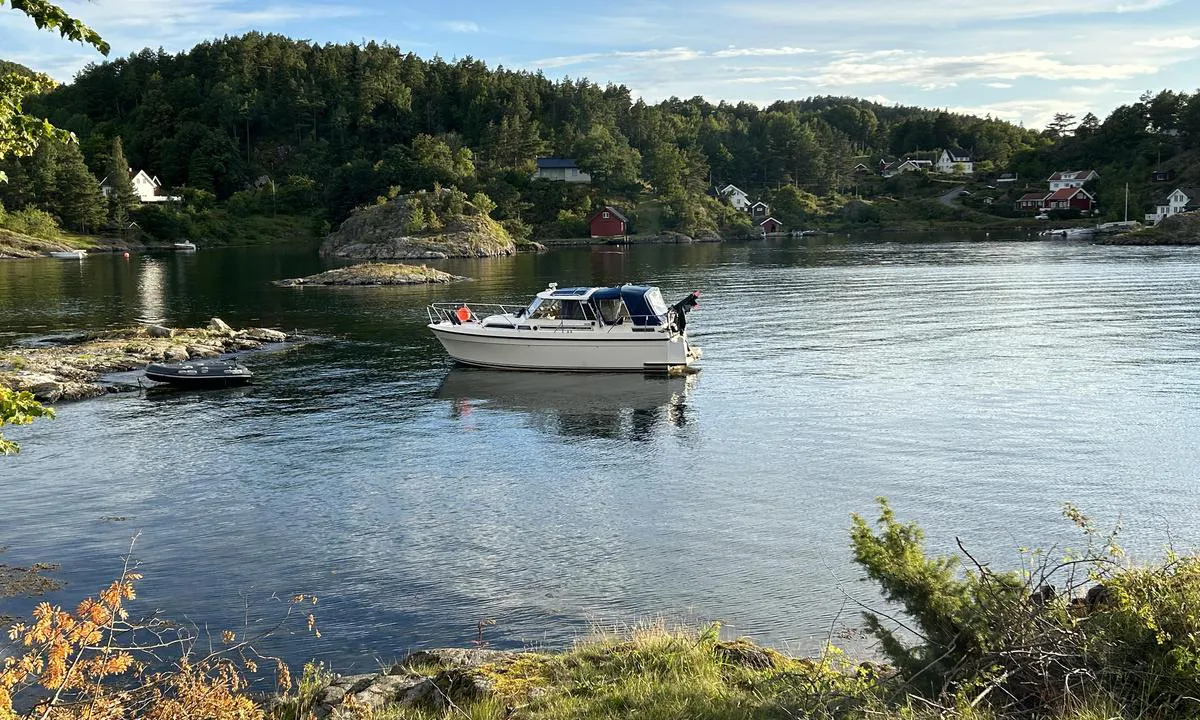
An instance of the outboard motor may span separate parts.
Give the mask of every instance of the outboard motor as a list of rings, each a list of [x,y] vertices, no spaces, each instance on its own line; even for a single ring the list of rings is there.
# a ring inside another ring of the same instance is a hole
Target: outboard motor
[[[671,306],[670,325],[674,330],[681,333],[685,331],[686,327],[686,315],[693,307],[698,307],[699,301],[699,291],[693,291],[680,301]]]

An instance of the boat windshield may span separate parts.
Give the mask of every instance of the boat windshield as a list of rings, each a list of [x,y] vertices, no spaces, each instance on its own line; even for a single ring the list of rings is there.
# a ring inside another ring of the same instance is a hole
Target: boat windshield
[[[658,316],[663,316],[667,314],[669,309],[658,288],[651,288],[645,295],[646,300],[652,313]]]
[[[610,299],[604,299],[595,301],[601,317],[606,324],[620,324],[628,320],[630,316],[627,308],[621,297]]]
[[[532,320],[578,320],[585,321],[591,319],[581,302],[577,300],[565,300],[554,298],[541,300],[533,305],[527,317]]]

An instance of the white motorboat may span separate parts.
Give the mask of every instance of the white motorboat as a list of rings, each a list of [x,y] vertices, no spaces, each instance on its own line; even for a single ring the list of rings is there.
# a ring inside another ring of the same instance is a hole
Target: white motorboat
[[[48,253],[51,258],[62,259],[83,259],[87,255],[86,250],[59,251],[52,251]]]
[[[510,370],[675,372],[689,368],[702,357],[700,349],[689,342],[686,331],[687,313],[698,304],[699,292],[693,292],[669,307],[656,287],[625,284],[617,287],[587,287],[559,288],[553,282],[526,307],[454,303],[434,303],[428,307],[429,327],[452,358],[466,365]]]
[[[173,248],[177,251],[184,252],[193,252],[197,250],[197,246],[193,243],[189,241],[181,241],[173,244]]]

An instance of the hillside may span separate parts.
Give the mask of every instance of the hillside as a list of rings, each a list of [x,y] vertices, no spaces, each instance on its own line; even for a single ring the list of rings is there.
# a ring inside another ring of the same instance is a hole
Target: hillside
[[[913,198],[852,171],[864,159],[868,174],[880,159],[956,147],[968,150],[984,177],[1008,169],[1036,182],[1058,169],[1096,167],[1101,208],[1112,220],[1128,182],[1133,214],[1144,209],[1157,191],[1145,180],[1157,165],[1194,173],[1182,158],[1200,147],[1200,96],[1165,91],[1116,110],[1107,118],[1063,116],[1041,132],[994,119],[841,97],[786,99],[765,106],[673,98],[653,105],[635,98],[625,86],[490,67],[477,59],[426,59],[388,44],[316,44],[277,35],[253,33],[206,42],[178,55],[150,50],[88,67],[71,83],[26,103],[28,109],[77,134],[88,166],[95,177],[105,176],[115,138],[122,138],[128,163],[180,191],[184,214],[215,209],[234,217],[304,215],[335,228],[355,210],[384,197],[452,186],[473,197],[482,192],[496,205],[490,215],[517,239],[577,236],[592,211],[623,199],[627,208],[653,202],[664,208],[661,230],[686,232],[723,225],[703,202],[719,186],[734,183],[755,199],[772,198],[788,186],[816,199],[806,210],[778,219],[794,229],[814,218],[837,219],[852,198],[905,203]],[[13,210],[32,205],[60,215],[52,193],[14,183],[0,187],[0,203]],[[591,182],[572,183],[535,179],[538,157],[573,159]],[[39,177],[33,160],[0,164],[12,176]],[[180,223],[179,235],[203,232],[194,224]],[[910,216],[941,215],[919,207],[903,211]]]

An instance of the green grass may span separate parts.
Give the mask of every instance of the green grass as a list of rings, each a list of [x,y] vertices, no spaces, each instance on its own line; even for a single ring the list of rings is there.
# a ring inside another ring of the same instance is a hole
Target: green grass
[[[860,669],[835,648],[815,659],[794,658],[744,641],[719,641],[717,625],[701,631],[667,628],[656,624],[621,635],[597,634],[563,653],[529,653],[473,670],[491,683],[493,690],[487,697],[473,701],[458,700],[446,709],[389,707],[374,712],[358,711],[360,720],[607,720],[626,717],[644,720],[787,720],[798,718],[841,720],[1008,720],[981,703],[972,706],[973,693],[939,704],[909,696],[902,690]],[[326,671],[310,667],[301,682],[299,694],[278,707],[272,717],[278,720],[297,720],[308,715]],[[1103,720],[1133,717],[1104,699],[1089,698],[1070,708],[1038,715],[1049,720]],[[416,674],[433,675],[446,668],[435,666],[409,668]]]

